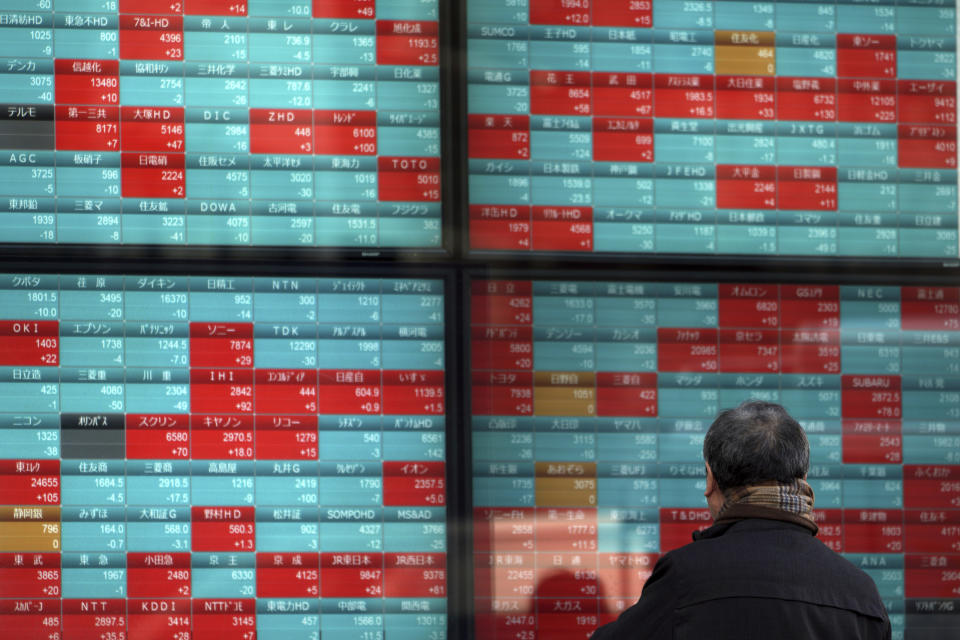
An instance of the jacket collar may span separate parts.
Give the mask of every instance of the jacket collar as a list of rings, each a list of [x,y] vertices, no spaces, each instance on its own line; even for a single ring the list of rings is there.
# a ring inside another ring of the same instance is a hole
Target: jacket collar
[[[735,504],[724,511],[723,517],[717,520],[714,525],[704,530],[692,533],[694,541],[718,537],[722,535],[735,524],[741,521],[751,519],[763,519],[784,522],[801,527],[812,535],[816,535],[818,531],[818,526],[806,518],[778,509],[758,505],[742,504]]]

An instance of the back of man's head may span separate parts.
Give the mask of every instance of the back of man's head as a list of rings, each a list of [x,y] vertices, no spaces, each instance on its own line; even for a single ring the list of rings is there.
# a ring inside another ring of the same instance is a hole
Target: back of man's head
[[[759,401],[748,401],[735,408],[721,412],[708,430],[704,441],[703,454],[720,490],[755,485],[766,482],[789,483],[806,475],[809,465],[809,445],[802,427],[778,404]]]

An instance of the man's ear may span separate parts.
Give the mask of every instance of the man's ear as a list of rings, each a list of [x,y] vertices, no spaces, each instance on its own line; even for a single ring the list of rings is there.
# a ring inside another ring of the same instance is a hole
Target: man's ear
[[[706,471],[706,486],[704,494],[705,498],[710,498],[710,496],[719,490],[711,468],[708,463],[705,463]]]

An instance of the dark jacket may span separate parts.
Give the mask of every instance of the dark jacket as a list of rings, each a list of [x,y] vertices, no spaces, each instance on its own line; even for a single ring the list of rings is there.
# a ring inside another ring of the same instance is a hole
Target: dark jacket
[[[617,620],[595,631],[591,640],[746,640],[757,638],[784,640],[886,640],[891,638],[890,623],[873,581],[862,571],[814,538],[815,529],[784,519],[750,518],[720,520],[712,527],[694,536],[695,542],[665,554],[656,565],[637,603],[623,612]]]

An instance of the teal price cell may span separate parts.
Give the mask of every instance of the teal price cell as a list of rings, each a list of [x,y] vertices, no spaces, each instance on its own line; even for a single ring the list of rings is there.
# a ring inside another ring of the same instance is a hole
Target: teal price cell
[[[942,389],[945,383],[942,379],[938,381],[928,376],[955,376],[960,373],[960,344],[952,333],[940,332],[912,332],[903,334],[901,354],[902,369],[904,374],[915,374],[919,385]],[[924,343],[925,339],[931,342]]]
[[[419,432],[388,431],[383,434],[384,446],[384,460],[444,460],[444,434],[438,431],[430,432]]]
[[[55,57],[70,59],[117,59],[119,49],[118,41],[119,17],[115,15],[99,15],[92,19],[91,26],[80,27],[69,24],[68,20],[72,20],[76,16],[62,13],[59,8],[54,20],[53,40]]]
[[[60,385],[56,382],[35,383],[13,382],[0,382],[0,402],[6,411],[13,412],[32,412],[39,409],[45,411],[58,411],[60,404]],[[15,439],[19,440],[24,436],[19,436]]]
[[[124,338],[120,337],[96,337],[62,336],[60,341],[61,361],[61,366],[89,366],[110,367],[123,366]],[[94,321],[86,322],[78,322],[70,324],[82,325],[101,324]]]
[[[317,74],[312,83],[312,101],[314,109],[341,110],[353,109],[360,110],[371,110],[377,107],[376,83],[372,77],[366,79],[362,77],[350,78],[333,77]],[[333,66],[334,71],[338,68]]]
[[[473,501],[476,506],[503,507],[510,507],[533,506],[534,502],[534,478],[490,478],[474,478],[473,485]]]
[[[653,3],[653,23],[660,27],[713,30],[714,24],[714,8],[717,3],[711,0],[692,2],[680,7],[667,3]]]
[[[433,21],[438,20],[439,0],[376,0],[376,15],[378,19],[389,20],[404,20]]]
[[[779,253],[779,238],[778,229],[774,225],[775,213],[767,211],[726,211],[718,213],[719,223],[716,228],[717,253],[726,253],[768,255],[775,255]]]
[[[271,333],[294,340],[311,338],[316,333],[312,327],[308,333],[300,333],[307,327],[303,323],[314,323],[317,318],[317,305],[316,282],[303,278],[257,278],[255,282],[254,305],[254,314],[258,322],[280,323],[289,329],[275,329]],[[297,329],[296,334],[290,333],[293,327]]]
[[[843,554],[845,558],[870,576],[876,585],[881,597],[885,599],[902,599],[904,595],[904,556],[897,554],[848,554]]]
[[[714,73],[714,32],[708,29],[670,30],[660,28],[653,31],[653,52],[655,63],[655,69],[657,73],[709,75]],[[654,17],[654,24],[661,24]]]
[[[866,5],[841,1],[837,3],[837,31],[845,33],[893,34],[896,29],[897,0],[879,0]]]
[[[312,55],[312,38],[310,21],[305,19],[287,18],[280,22],[254,18],[248,21],[249,55],[252,63],[284,63],[301,64],[310,62]]]
[[[777,212],[777,221],[778,239],[781,255],[836,255],[838,250],[836,221],[838,217],[836,212],[812,211],[794,211],[784,212]]]
[[[254,341],[254,362],[257,367],[279,369],[288,368],[292,369],[311,368],[316,366],[317,360],[317,350],[316,341],[312,339],[311,332],[296,338],[288,339],[259,339]]]
[[[185,460],[174,463],[169,463],[179,467],[176,473],[150,474],[145,470],[134,469],[132,462],[128,463],[127,476],[127,503],[132,506],[157,505],[185,505],[190,504],[191,480],[189,476],[188,464]]]
[[[659,499],[658,482],[654,479],[645,479],[641,480],[629,478],[600,478],[598,482],[598,504],[607,507],[631,508],[657,506]],[[649,487],[644,490],[640,487]]]
[[[657,350],[655,339],[648,342],[626,342],[622,341],[610,342],[601,342],[596,345],[596,370],[626,372],[645,371],[656,372]]]
[[[255,553],[198,553],[194,552],[191,557],[191,595],[196,598],[249,598],[255,595],[255,582],[256,566]]]
[[[126,479],[123,461],[111,460],[62,460],[61,465],[61,480],[62,484],[61,501],[62,505],[105,506],[120,506],[126,503]]]
[[[846,506],[843,489],[842,468],[839,464],[819,464],[813,463],[808,474],[808,481],[814,491],[817,507],[823,509],[831,508],[836,509]]]
[[[398,127],[380,126],[377,131],[377,140],[378,150],[381,155],[394,156],[408,155],[422,157],[439,156],[440,147],[439,136],[439,127],[416,127],[402,126]]]
[[[658,393],[659,415],[663,417],[680,418],[702,418],[716,415],[719,409],[719,392],[715,389],[706,388],[665,386],[665,381],[661,381]],[[661,437],[661,450],[663,446],[663,441]],[[710,374],[702,374],[705,378]]]
[[[213,113],[216,109],[245,109],[249,103],[250,82],[247,77],[249,72],[247,64],[224,63],[222,70],[218,64],[214,69],[215,73],[205,72],[203,66],[193,70],[191,63],[187,65],[187,75],[184,81],[185,87],[185,104],[194,108],[207,108]],[[188,145],[188,149],[195,148]],[[190,75],[191,72],[199,75]]]
[[[162,373],[157,371],[156,380],[138,384],[128,378],[125,389],[126,410],[131,413],[146,414],[185,414],[189,412],[189,383],[185,381],[180,384],[162,382]]]
[[[381,505],[383,501],[383,493],[382,478],[375,476],[336,476],[331,475],[319,477],[319,488],[320,502],[326,506],[350,506],[375,507]],[[375,466],[379,472],[379,464],[367,462],[364,466],[368,468]]]
[[[417,68],[416,72],[412,74],[404,67],[383,67],[378,70],[376,89],[378,102],[392,110],[399,110],[423,112],[438,112],[439,106],[439,74],[437,70],[432,68]],[[418,114],[418,118],[423,118],[425,114]]]
[[[269,552],[316,552],[319,547],[317,532],[317,525],[313,523],[308,524],[297,522],[269,522],[259,521],[256,527],[256,542],[258,551]]]
[[[706,487],[706,479],[684,478],[663,478],[660,482],[660,505],[681,508],[704,508],[704,503],[703,493]]]
[[[475,430],[472,435],[473,442],[472,451],[473,461],[495,461],[516,462],[533,459],[533,434],[529,432],[514,432],[504,433],[479,431]]]
[[[216,20],[191,15],[183,17],[184,58],[190,61],[202,61],[226,63],[242,63],[248,59],[249,37],[247,31],[247,19],[243,17],[218,16]]]
[[[317,341],[318,367],[328,369],[350,368],[365,369],[377,368],[382,367],[381,340],[377,337],[360,340],[354,339],[326,339],[322,338]]]
[[[711,210],[716,206],[715,182],[713,178],[713,168],[700,165],[681,167],[670,165],[661,169],[655,183],[655,200],[660,213],[658,217],[658,233],[663,228],[688,222],[693,224],[685,225],[692,238],[688,237],[688,242],[692,241],[695,245],[714,241],[716,213]],[[710,227],[709,231],[705,229],[697,231],[696,226]],[[710,246],[711,251],[715,248]]]
[[[311,4],[305,0],[251,0],[248,4],[250,17],[283,18],[309,17],[311,14]]]
[[[413,552],[434,553],[446,551],[446,528],[444,522],[385,522],[384,527],[384,552],[391,552],[408,553]],[[443,513],[438,513],[435,518],[443,519]]]
[[[718,323],[718,302],[717,284],[698,284],[692,285],[666,284],[663,290],[662,297],[657,298],[657,325],[661,327],[716,327]]]
[[[121,65],[120,88],[120,102],[124,105],[139,105],[155,107],[182,107],[185,103],[184,81],[182,77],[182,69],[172,63],[163,63],[172,65],[170,73],[178,77],[173,77],[166,75],[124,75],[124,69]]]
[[[777,2],[775,17],[777,31],[798,31],[824,33],[836,33],[836,2],[811,2],[807,0],[799,0],[792,2],[788,0]]]
[[[430,637],[442,638],[446,637],[447,615],[440,613],[426,615],[422,613],[413,614],[408,612],[414,607],[422,608],[423,599],[408,600],[392,599],[384,603],[388,607],[393,607],[405,613],[387,613],[384,617],[384,631],[394,638],[401,640],[418,640],[428,633]],[[433,599],[438,610],[442,611],[446,601],[439,599]]]
[[[771,31],[775,29],[777,9],[781,2],[717,1],[715,5],[715,12],[716,28],[724,30],[766,30]]]
[[[91,508],[85,507],[64,507],[61,512],[62,531],[61,540],[63,552],[84,551],[103,553],[126,551],[126,514],[122,507]]]
[[[818,434],[808,433],[808,439],[810,443],[810,455],[812,464],[838,464],[842,462],[842,439],[840,433]]]
[[[907,3],[899,3],[896,14],[896,30],[897,34],[927,36],[953,36],[956,32],[957,14],[955,4],[952,0],[935,0],[928,2],[921,0],[912,0]]]
[[[592,204],[593,184],[592,178],[583,175],[562,177],[536,173],[536,166],[531,181],[530,195],[532,204],[537,205],[567,205],[571,206]]]
[[[467,55],[472,67],[525,70],[529,67],[529,53],[528,32],[526,28],[514,28],[494,27],[483,25],[471,24],[468,28]]]
[[[126,598],[126,557],[124,553],[95,553],[73,552],[63,554],[61,558],[62,578],[62,596],[68,598]]]
[[[251,243],[250,220],[248,214],[244,213],[227,217],[220,215],[191,215],[187,217],[187,235],[189,243],[198,244],[227,245],[247,245]]]
[[[681,165],[671,165],[669,174],[664,173],[665,166],[657,166],[656,173],[657,177],[674,176],[707,176],[701,172],[708,169],[708,174],[713,177],[712,167],[707,164],[715,162],[715,128],[713,123],[694,120],[664,120],[658,119],[655,124],[654,147],[654,156],[658,163],[704,163],[702,167],[695,165],[688,167]]]
[[[358,65],[373,65],[376,61],[375,49],[376,45],[375,24],[370,20],[337,20],[315,19],[313,23],[312,56],[315,64]]]
[[[185,144],[187,149],[203,149],[203,155],[187,153],[187,192],[190,197],[200,196],[191,187],[191,174],[195,172],[225,172],[225,178],[231,183],[226,192],[215,195],[220,198],[245,197],[239,190],[247,185],[249,179],[243,177],[243,173],[250,168],[246,157],[233,155],[246,153],[249,149],[249,125],[245,118],[233,120],[236,109],[190,109],[199,113],[188,113],[186,117],[185,132]],[[219,120],[229,116],[229,121]]]
[[[354,519],[347,515],[344,510],[332,508],[321,510],[321,517],[325,519],[319,523],[320,552],[378,552],[383,550],[383,524],[380,520],[379,510],[362,510],[363,519]],[[377,519],[366,519],[368,515]]]
[[[855,127],[851,130],[840,129],[837,144],[837,158],[840,165],[850,167],[874,167],[888,169],[895,169],[897,164],[897,145],[896,130],[894,125],[869,125],[862,127]]]
[[[52,56],[54,43],[53,16],[49,15],[29,15],[0,13],[0,23],[16,25],[8,28],[0,28],[0,56],[12,58],[19,57],[39,58]],[[19,27],[17,22],[25,18],[29,19],[30,29]],[[10,6],[5,6],[5,10],[11,10]]]
[[[338,280],[331,282],[322,283],[318,295],[318,319],[320,323],[350,323],[363,324],[362,329],[350,333],[354,337],[379,337],[379,322],[381,318],[381,287],[379,282],[362,280]],[[331,331],[327,335],[334,335]]]
[[[595,72],[622,73],[650,73],[654,68],[652,35],[649,29],[622,29],[594,28],[593,34],[591,70]]]
[[[650,220],[652,212],[633,207],[652,207],[654,203],[654,185],[652,167],[640,166],[633,177],[599,175],[603,167],[595,167],[594,188],[594,226],[595,238],[599,244],[600,225],[604,225],[621,235],[623,231],[629,231],[630,225]]]
[[[591,338],[589,341],[565,341],[561,342],[549,341],[535,341],[534,346],[534,369],[544,370],[593,371],[596,367],[596,359],[595,346]]]
[[[175,508],[165,507],[157,509],[138,507],[127,508],[128,551],[139,552],[188,552],[191,547],[191,535],[190,508],[185,506]]]
[[[554,70],[558,69],[571,70],[590,70],[591,54],[590,29],[586,27],[570,27],[562,29],[537,25],[530,27],[529,61],[531,69]]]
[[[440,221],[434,218],[428,219],[404,219],[400,217],[384,217],[379,222],[381,236],[389,239],[390,245],[400,247],[439,247],[441,243]]]
[[[579,118],[573,119],[556,118],[554,122],[570,124],[572,128],[564,130],[555,130],[544,128],[531,130],[531,157],[535,159],[550,159],[574,161],[589,160],[592,156],[592,136],[590,131],[589,124],[582,125],[578,122]]]
[[[502,25],[526,25],[530,19],[525,5],[519,5],[515,7],[510,7],[492,2],[472,2],[467,4],[467,17],[468,23],[488,23]]]
[[[250,77],[250,107],[255,108],[278,108],[309,109],[314,106],[313,93],[313,83],[308,74],[304,80],[303,73],[309,74],[309,67],[305,65],[289,65],[290,68],[307,69],[296,74],[290,73],[290,79],[281,79],[258,77]]]
[[[600,553],[657,553],[659,549],[659,525],[654,523],[614,522],[599,522],[598,527],[598,548]]]
[[[253,505],[255,501],[255,480],[254,463],[250,461],[223,461],[219,462],[196,460],[191,462],[192,470],[191,504],[211,506]]]
[[[528,74],[509,69],[487,70],[472,69],[468,73],[467,100],[472,113],[497,114],[527,114],[530,110],[530,92]]]
[[[602,342],[632,341],[655,342],[656,337],[653,329],[656,325],[657,297],[660,285],[653,283],[600,283],[607,288],[598,290],[595,300],[596,312],[596,325],[607,329],[598,333],[598,340]]]
[[[258,640],[317,640],[320,636],[319,600],[315,598],[306,600],[258,598],[256,618],[257,626],[256,632]]]
[[[344,246],[361,247],[366,246],[373,247],[379,245],[380,231],[380,221],[375,218],[319,216],[315,219],[316,241],[317,246]]]

